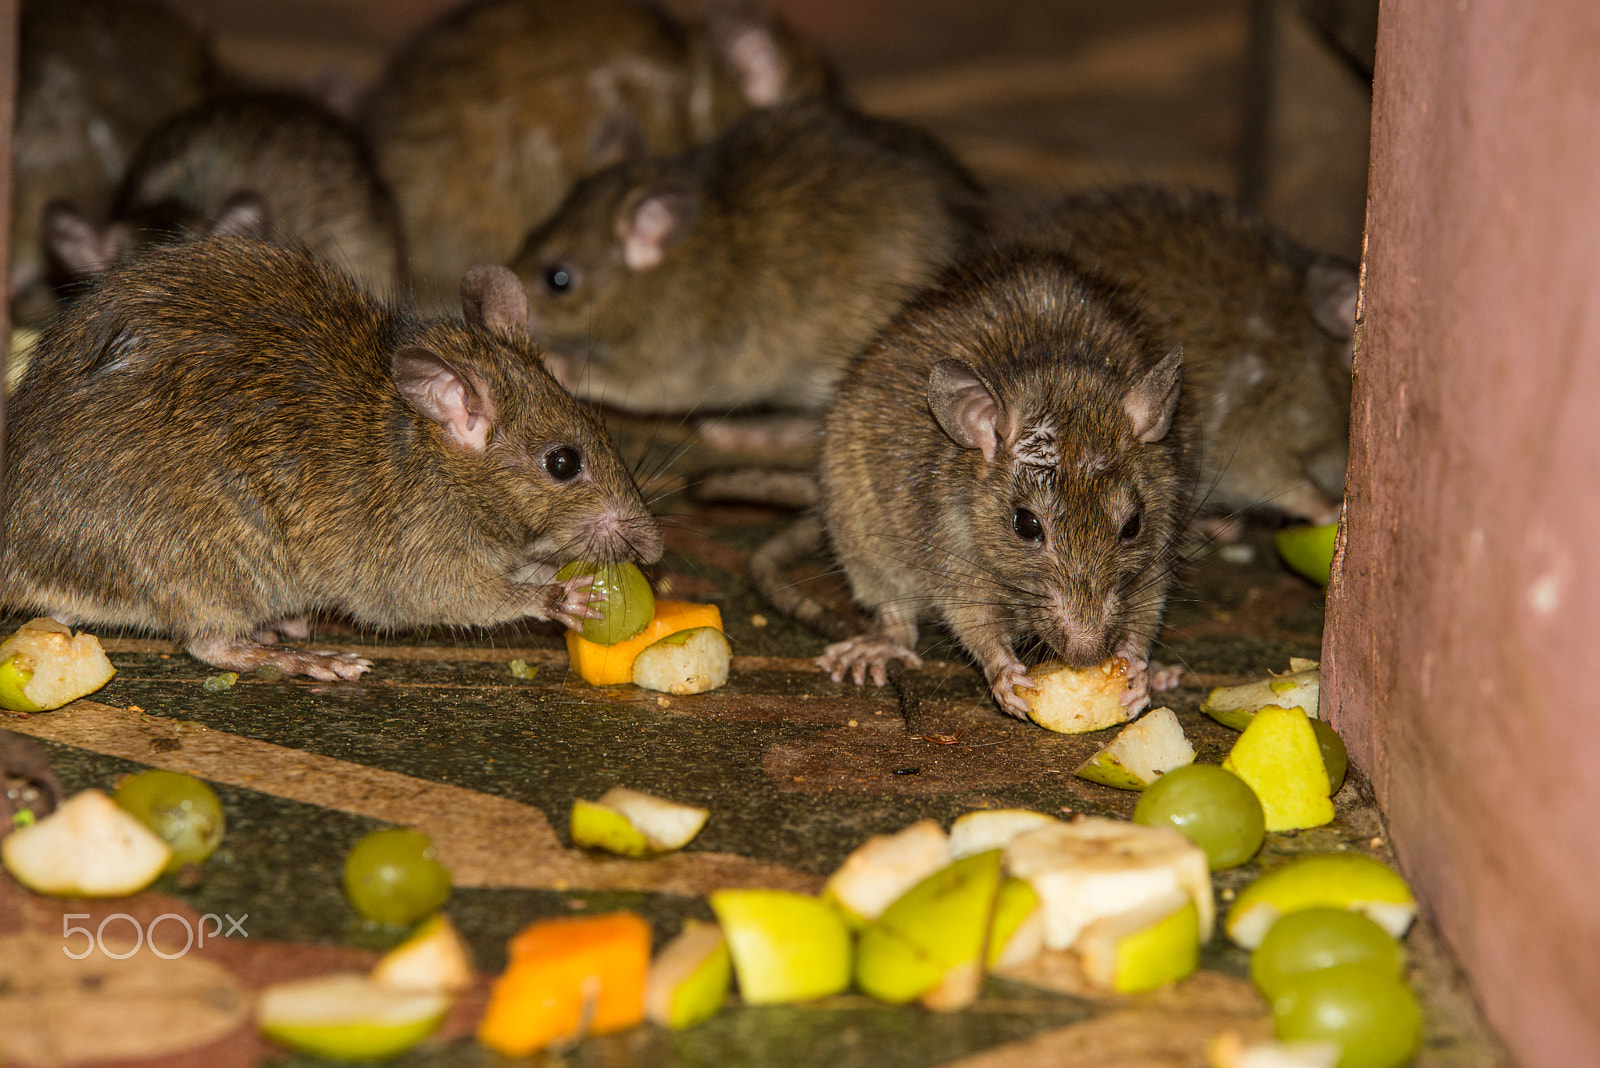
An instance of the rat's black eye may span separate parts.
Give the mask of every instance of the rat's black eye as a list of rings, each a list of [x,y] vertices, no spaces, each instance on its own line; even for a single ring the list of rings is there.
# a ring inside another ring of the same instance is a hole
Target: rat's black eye
[[[1137,537],[1141,529],[1141,512],[1135,511],[1124,523],[1119,533],[1119,538],[1124,542],[1132,541]]]
[[[567,293],[574,283],[574,275],[570,269],[560,264],[556,264],[548,267],[545,272],[544,279],[546,287],[550,292],[558,295]]]
[[[1017,536],[1023,540],[1039,542],[1044,541],[1044,530],[1042,524],[1036,515],[1026,508],[1018,507],[1015,511],[1013,517],[1013,529]]]
[[[550,450],[544,457],[543,466],[550,475],[558,481],[565,482],[577,476],[582,468],[582,455],[578,449],[569,445],[561,445]]]

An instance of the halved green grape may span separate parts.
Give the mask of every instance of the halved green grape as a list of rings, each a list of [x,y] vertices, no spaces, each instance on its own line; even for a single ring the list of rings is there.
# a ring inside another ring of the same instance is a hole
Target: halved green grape
[[[1383,969],[1366,964],[1344,964],[1304,974],[1286,984],[1272,1002],[1275,1036],[1282,1041],[1329,1041],[1339,1045],[1342,1052],[1336,1068],[1399,1068],[1411,1060],[1422,1043],[1422,1016],[1417,1000],[1405,983]]]
[[[1250,959],[1250,976],[1265,997],[1274,998],[1291,981],[1306,973],[1343,964],[1358,963],[1368,964],[1396,977],[1402,975],[1406,957],[1404,948],[1379,925],[1364,915],[1342,908],[1314,907],[1287,914],[1274,923]]]
[[[343,873],[343,887],[351,904],[365,918],[381,923],[399,925],[410,924],[434,912],[448,899],[451,889],[449,873],[435,857],[431,839],[421,832],[404,828],[392,828],[373,832],[358,842],[346,857]]]
[[[115,791],[112,799],[165,841],[173,852],[165,871],[177,871],[187,863],[201,863],[213,853],[225,833],[225,817],[218,797],[208,785],[193,776],[168,770],[152,769],[126,777]]]
[[[1331,725],[1321,720],[1312,719],[1311,724],[1320,746],[1330,785],[1330,796],[1337,794],[1345,780],[1348,768],[1348,757],[1346,747],[1342,739]]]
[[[1213,765],[1194,764],[1167,772],[1146,788],[1134,810],[1134,822],[1151,826],[1172,826],[1205,851],[1209,867],[1213,871],[1243,863],[1258,851],[1265,835],[1263,809],[1252,788],[1232,772]]]
[[[574,561],[561,568],[557,575],[558,582],[586,573],[594,576],[593,590],[604,594],[605,600],[593,602],[591,606],[602,613],[603,619],[585,619],[581,631],[583,638],[600,645],[612,645],[633,637],[643,631],[654,615],[655,599],[649,583],[637,566],[628,562],[613,564],[597,564]]]

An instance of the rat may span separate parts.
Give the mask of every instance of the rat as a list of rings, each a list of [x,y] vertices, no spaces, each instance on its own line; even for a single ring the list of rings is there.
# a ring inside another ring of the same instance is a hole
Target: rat
[[[1358,275],[1355,264],[1308,250],[1225,196],[1200,190],[1133,185],[1084,192],[1024,221],[1017,234],[1059,248],[1083,268],[1127,293],[1153,325],[1185,351],[1185,390],[1193,394],[1204,448],[1199,484],[1204,510],[1225,517],[1209,524],[1223,535],[1235,531],[1239,514],[1249,511],[1277,513],[1318,524],[1337,520],[1346,467]]]
[[[14,167],[11,266],[14,321],[24,326],[38,325],[56,309],[55,287],[40,226],[46,204],[57,198],[70,199],[91,215],[103,218],[141,140],[165,118],[199,102],[220,80],[208,40],[167,5],[149,0],[23,0],[18,27],[17,112],[11,153]]]
[[[163,122],[140,145],[105,224],[98,224],[72,204],[58,199],[47,206],[43,232],[54,256],[76,279],[86,278],[145,244],[188,239],[210,233],[228,233],[298,242],[347,269],[363,287],[380,294],[405,290],[403,243],[394,201],[378,176],[369,150],[351,125],[309,99],[286,92],[251,91],[220,94]]]
[[[1198,470],[1194,406],[1184,390],[1185,350],[1161,337],[1132,306],[1056,250],[1011,246],[976,254],[909,303],[849,367],[823,420],[819,515],[857,601],[874,613],[871,631],[828,646],[818,662],[835,677],[885,684],[889,661],[921,665],[915,649],[920,619],[939,620],[978,662],[1002,711],[1026,719],[1026,703],[1014,687],[1032,688],[1016,650],[1017,642],[1035,638],[1068,664],[1081,668],[1123,655],[1132,668],[1124,702],[1136,711],[1147,703],[1150,689],[1176,683],[1169,671],[1152,680],[1147,656],[1160,625]]]
[[[804,102],[750,112],[713,141],[677,156],[618,163],[579,182],[553,217],[531,233],[511,266],[529,288],[532,333],[550,350],[546,360],[559,379],[579,396],[635,413],[676,413],[764,406],[814,412],[822,408],[845,365],[919,287],[929,283],[985,230],[984,190],[942,145],[918,129],[827,103]]]
[[[625,158],[672,153],[709,138],[750,108],[838,94],[837,78],[819,53],[770,14],[759,0],[706,0],[704,20],[680,21],[646,0],[477,0],[426,28],[393,58],[363,104],[363,125],[374,146],[382,173],[396,193],[411,245],[420,298],[444,297],[469,264],[508,261],[526,232],[549,215],[578,177]]]
[[[501,266],[471,270],[460,285],[464,318],[426,318],[367,296],[346,274],[306,250],[226,235],[148,249],[106,271],[41,333],[35,358],[9,402],[0,604],[48,613],[64,623],[127,626],[171,635],[206,664],[243,671],[266,665],[320,679],[357,678],[371,663],[350,654],[273,646],[278,633],[303,637],[308,613],[338,611],[367,627],[485,626],[527,618],[576,626],[596,616],[591,577],[556,580],[557,567],[568,560],[653,562],[663,551],[660,531],[598,418],[551,379],[521,325],[527,314],[520,284]]]

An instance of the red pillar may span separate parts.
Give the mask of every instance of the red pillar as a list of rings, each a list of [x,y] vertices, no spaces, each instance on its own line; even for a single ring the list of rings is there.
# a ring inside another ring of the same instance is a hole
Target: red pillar
[[[1344,546],[1330,597],[1324,660],[1333,719],[1376,788],[1404,869],[1466,969],[1490,1020],[1523,1064],[1600,1066],[1600,722],[1600,241],[1600,7],[1591,0],[1414,0],[1384,3],[1379,28],[1365,271]]]

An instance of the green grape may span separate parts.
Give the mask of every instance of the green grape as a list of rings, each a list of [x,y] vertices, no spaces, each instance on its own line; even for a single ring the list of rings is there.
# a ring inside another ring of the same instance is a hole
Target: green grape
[[[1331,725],[1323,721],[1313,718],[1311,724],[1318,740],[1330,784],[1330,796],[1338,792],[1347,777],[1348,759],[1346,747],[1341,738]]]
[[[1314,907],[1287,914],[1276,921],[1251,957],[1250,974],[1255,984],[1269,999],[1275,997],[1287,983],[1305,973],[1342,964],[1363,963],[1397,977],[1403,973],[1406,955],[1403,947],[1381,927],[1363,914],[1342,908]]]
[[[564,566],[557,574],[557,580],[562,581],[580,574],[592,574],[596,578],[591,588],[604,594],[606,600],[594,602],[591,606],[602,613],[603,619],[586,619],[580,632],[584,638],[598,645],[613,645],[633,637],[643,631],[654,615],[655,600],[649,583],[637,566],[629,562],[600,565],[573,561]]]
[[[225,827],[224,813],[217,795],[202,781],[190,775],[166,770],[152,769],[126,777],[112,795],[116,803],[166,841],[173,853],[166,870],[173,873],[189,863],[199,863],[208,858],[220,843]]]
[[[1404,982],[1385,970],[1371,965],[1350,963],[1310,972],[1288,982],[1272,1002],[1275,1034],[1280,1041],[1320,1041],[1338,1043],[1342,1052],[1336,1068],[1399,1068],[1411,1060],[1422,1043],[1422,1018],[1418,1001]]]
[[[1264,838],[1264,814],[1259,800],[1249,785],[1231,772],[1214,765],[1194,764],[1168,771],[1143,791],[1134,811],[1133,822],[1153,826],[1172,826],[1205,851],[1211,871],[1242,864],[1257,852]]]
[[[410,924],[433,913],[448,899],[451,889],[449,872],[435,857],[431,839],[421,832],[403,828],[391,828],[370,833],[358,842],[347,855],[344,866],[343,883],[347,898],[362,917],[381,923],[397,925]]]

